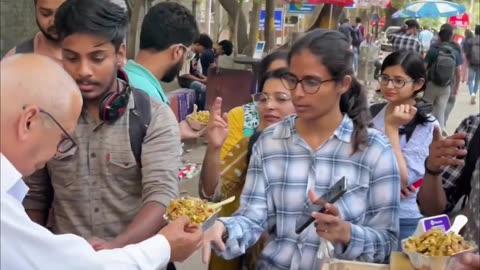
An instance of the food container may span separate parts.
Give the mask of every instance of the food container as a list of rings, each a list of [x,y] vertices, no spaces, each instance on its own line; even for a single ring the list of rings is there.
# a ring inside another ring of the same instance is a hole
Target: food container
[[[412,250],[405,249],[405,244],[409,238],[401,240],[402,250],[409,258],[411,264],[417,269],[426,269],[439,270],[454,269],[453,265],[458,257],[462,254],[469,252],[474,252],[478,248],[474,242],[462,240],[464,244],[468,245],[469,249],[458,252],[450,256],[431,256]],[[419,237],[427,232],[432,232],[432,236],[436,234],[432,230],[434,229],[438,231],[445,232],[450,230],[454,233],[459,231],[468,221],[466,217],[462,215],[457,216],[454,224],[450,227],[450,221],[447,215],[441,215],[437,216],[420,219],[417,229],[412,237]],[[423,240],[424,248],[435,247],[440,247],[441,245],[435,245],[434,236]],[[443,246],[443,248],[452,247],[452,238],[445,240],[449,246]]]
[[[186,120],[189,126],[194,130],[198,131],[203,129],[206,125],[206,124],[200,122],[192,119],[189,117],[187,117]]]
[[[408,256],[411,263],[416,269],[426,268],[427,269],[438,270],[442,270],[453,269],[453,264],[460,255],[468,252],[472,252],[476,251],[478,247],[472,242],[467,241],[467,243],[471,245],[470,249],[457,253],[451,256],[439,256],[437,257],[429,256],[413,251],[408,250],[404,248],[404,244],[409,239],[403,239],[402,242],[402,249],[404,253]]]
[[[208,229],[214,224],[218,217],[218,215],[221,209],[221,207],[215,208],[215,211],[209,216],[200,224],[199,223],[200,228],[204,231]],[[201,199],[197,198],[189,197],[185,197],[181,199],[200,200],[201,202]],[[168,214],[169,213],[165,213],[164,218],[167,222],[171,222],[170,221]]]

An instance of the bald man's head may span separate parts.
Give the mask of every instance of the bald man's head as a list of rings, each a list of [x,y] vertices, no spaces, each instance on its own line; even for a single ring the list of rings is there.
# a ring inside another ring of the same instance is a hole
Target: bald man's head
[[[75,82],[62,67],[49,58],[44,56],[29,54],[20,54],[1,60],[1,108],[1,151],[23,175],[27,175],[42,167],[56,152],[59,142],[68,136],[62,129],[69,133],[73,133],[82,107],[82,97]]]

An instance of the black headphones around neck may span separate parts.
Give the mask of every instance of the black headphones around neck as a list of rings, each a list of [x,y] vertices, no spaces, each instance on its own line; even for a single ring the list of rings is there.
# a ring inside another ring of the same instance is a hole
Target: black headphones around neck
[[[126,82],[126,86],[124,90],[122,90],[119,84],[116,91],[107,93],[103,98],[100,103],[99,110],[99,116],[101,120],[108,123],[112,123],[119,119],[125,112],[128,104],[131,91],[131,88],[129,83],[127,74],[123,70],[119,69],[117,78],[124,80]]]

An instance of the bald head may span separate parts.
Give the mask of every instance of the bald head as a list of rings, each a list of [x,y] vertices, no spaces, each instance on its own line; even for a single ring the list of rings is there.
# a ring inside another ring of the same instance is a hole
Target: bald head
[[[74,132],[82,106],[82,98],[77,85],[67,72],[58,64],[49,58],[44,56],[31,54],[20,54],[1,60],[1,88],[1,152],[24,174],[32,173],[37,167],[42,166],[55,154],[57,145],[65,135],[60,127],[54,127],[56,121],[69,133]],[[32,164],[17,164],[30,157]],[[43,149],[42,143],[52,140],[50,146],[46,145]],[[37,153],[37,156],[32,156],[33,152]],[[54,119],[48,119],[50,114]],[[46,122],[51,123],[47,128]]]
[[[44,56],[31,54],[19,54],[2,60],[1,65],[1,99],[2,97],[1,109],[2,115],[9,107],[20,108],[24,105],[29,104],[35,104],[52,113],[63,115],[67,114],[73,103],[81,102],[81,95],[75,82],[65,70],[58,64],[49,58]]]

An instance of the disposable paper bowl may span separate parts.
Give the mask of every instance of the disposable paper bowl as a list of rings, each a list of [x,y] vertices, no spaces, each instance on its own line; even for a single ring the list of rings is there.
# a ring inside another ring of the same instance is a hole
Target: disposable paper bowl
[[[439,270],[443,270],[452,269],[451,265],[455,260],[453,259],[464,253],[477,251],[477,247],[475,243],[468,241],[467,242],[472,248],[455,254],[451,256],[439,256],[437,257],[429,256],[416,252],[405,249],[404,244],[409,239],[405,239],[401,241],[402,245],[402,249],[404,253],[408,256],[410,261],[415,268],[419,269],[423,267],[430,269]]]
[[[188,117],[187,116],[186,120],[189,126],[194,130],[198,131],[203,129],[203,128],[207,125],[200,122],[193,120],[192,120]]]
[[[206,219],[203,223],[199,225],[201,227],[202,231],[206,231],[208,229],[214,224],[218,217],[221,207],[220,207]],[[167,222],[169,222],[171,221],[168,216],[166,212],[163,217]],[[200,200],[202,199],[186,196],[188,197],[182,197],[182,199],[195,199]]]

